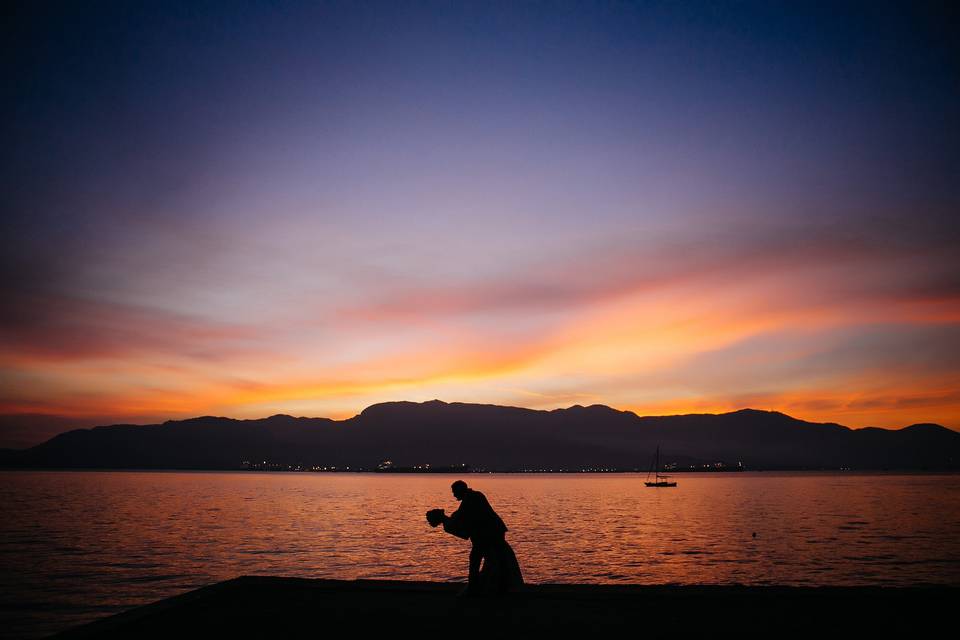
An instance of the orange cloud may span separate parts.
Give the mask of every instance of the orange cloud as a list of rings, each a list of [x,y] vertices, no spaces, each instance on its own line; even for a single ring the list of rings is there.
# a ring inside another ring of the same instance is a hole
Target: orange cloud
[[[327,316],[282,309],[283,323],[248,325],[159,312],[132,305],[36,295],[0,333],[0,373],[4,381],[0,412],[159,419],[211,413],[252,417],[287,409],[342,418],[380,400],[430,398],[512,403],[525,399],[530,406],[550,407],[581,398],[646,412],[727,411],[753,405],[822,420],[847,420],[854,425],[957,420],[956,382],[926,360],[900,370],[879,370],[864,350],[911,342],[915,327],[960,326],[960,301],[948,279],[941,285],[919,288],[901,272],[912,256],[882,256],[861,247],[840,258],[841,245],[811,249],[784,242],[738,256],[728,248],[688,256],[616,254],[595,263],[542,265],[515,278],[460,287],[426,287],[355,308],[330,309]],[[833,344],[848,332],[882,325],[892,327],[879,343],[829,361],[843,367],[828,373],[812,344]],[[950,353],[950,334],[924,342],[924,350]],[[766,351],[744,351],[741,346],[766,335],[776,342]]]

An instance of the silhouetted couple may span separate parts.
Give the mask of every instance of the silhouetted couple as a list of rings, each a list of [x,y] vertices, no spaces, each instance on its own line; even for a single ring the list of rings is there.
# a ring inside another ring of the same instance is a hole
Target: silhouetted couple
[[[468,584],[464,593],[471,595],[483,595],[500,594],[523,584],[522,574],[514,552],[505,539],[506,526],[490,505],[482,493],[469,488],[465,482],[458,480],[451,485],[454,497],[462,503],[453,514],[446,515],[443,509],[434,509],[427,512],[427,519],[431,526],[435,527],[441,524],[446,532],[472,542],[469,565]]]

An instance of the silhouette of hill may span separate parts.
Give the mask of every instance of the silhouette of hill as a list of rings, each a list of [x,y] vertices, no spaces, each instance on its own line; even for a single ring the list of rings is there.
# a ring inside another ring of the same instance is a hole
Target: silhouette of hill
[[[663,461],[686,465],[724,461],[730,464],[742,462],[747,469],[913,469],[944,470],[960,468],[960,434],[935,424],[919,424],[896,430],[875,428],[853,429],[837,424],[805,422],[777,412],[746,409],[730,413],[642,417],[602,405],[580,406],[547,411],[483,404],[434,402],[390,402],[372,405],[348,420],[276,415],[254,421],[207,416],[152,425],[114,425],[68,431],[25,451],[0,450],[0,464],[10,467],[236,469],[244,460],[373,469],[380,460],[389,459],[398,465],[465,463],[490,470],[612,468],[646,468],[657,445],[661,445]]]

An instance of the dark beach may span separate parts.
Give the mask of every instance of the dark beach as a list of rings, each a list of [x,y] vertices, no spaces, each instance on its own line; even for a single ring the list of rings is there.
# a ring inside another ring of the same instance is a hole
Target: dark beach
[[[242,576],[122,613],[58,634],[57,638],[169,638],[187,633],[205,636],[303,635],[333,630],[364,634],[454,632],[459,634],[561,631],[588,631],[592,633],[619,630],[658,635],[679,633],[728,631],[751,634],[787,631],[804,633],[921,631],[949,624],[948,605],[958,597],[957,587],[798,587],[715,585],[694,586],[564,585],[528,585],[519,591],[500,598],[457,598],[463,584],[452,583],[370,580],[347,581],[276,577]]]

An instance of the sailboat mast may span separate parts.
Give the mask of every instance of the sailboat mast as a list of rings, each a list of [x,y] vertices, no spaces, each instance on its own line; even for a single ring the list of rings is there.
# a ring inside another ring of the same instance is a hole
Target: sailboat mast
[[[665,480],[671,476],[660,474],[660,446],[658,443],[656,450],[651,469],[647,476],[646,486],[651,487],[677,487],[677,482],[669,482]],[[655,476],[655,482],[650,482],[649,480],[650,472],[653,472]],[[676,468],[676,463],[674,463],[672,468]]]

